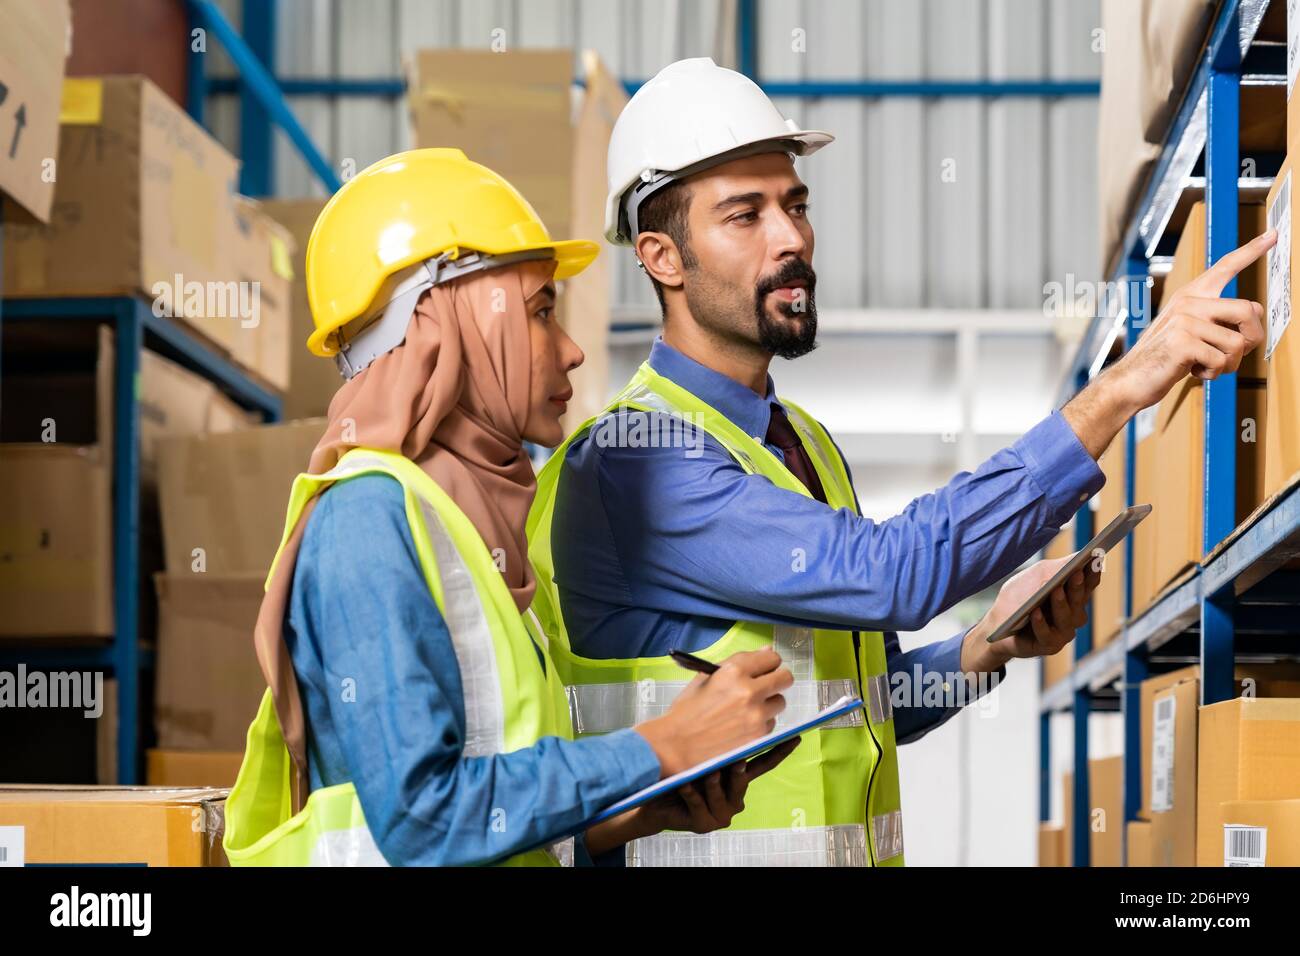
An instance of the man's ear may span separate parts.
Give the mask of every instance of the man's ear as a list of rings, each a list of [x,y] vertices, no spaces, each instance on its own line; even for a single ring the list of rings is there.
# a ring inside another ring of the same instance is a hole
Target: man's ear
[[[674,288],[680,287],[684,281],[682,271],[680,254],[675,242],[666,233],[654,232],[642,232],[637,237],[634,247],[637,256],[646,272],[663,286]]]

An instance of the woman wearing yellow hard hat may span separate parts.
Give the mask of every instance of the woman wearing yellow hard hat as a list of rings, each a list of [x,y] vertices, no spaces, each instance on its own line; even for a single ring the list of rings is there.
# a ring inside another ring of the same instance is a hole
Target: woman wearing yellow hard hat
[[[394,155],[357,174],[324,207],[308,243],[305,278],[316,328],[307,345],[316,355],[333,356],[346,380],[331,403],[327,428],[291,494],[285,528],[256,625],[255,644],[269,686],[249,733],[244,761],[226,807],[225,852],[236,865],[440,864],[585,862],[663,828],[706,830],[722,827],[741,809],[747,783],[789,752],[780,749],[581,832],[583,821],[623,796],[755,737],[768,728],[792,679],[772,651],[736,656],[714,675],[691,683],[662,716],[605,736],[574,740],[563,684],[531,607],[536,583],[526,557],[525,522],[536,484],[523,443],[558,444],[570,372],[584,357],[555,319],[556,282],[581,272],[599,251],[591,241],[554,241],[525,199],[504,179],[453,149],[422,149]]]

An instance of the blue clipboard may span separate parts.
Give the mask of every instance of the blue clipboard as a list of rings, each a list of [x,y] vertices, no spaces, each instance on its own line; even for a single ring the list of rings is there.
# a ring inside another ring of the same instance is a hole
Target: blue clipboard
[[[864,702],[858,697],[845,697],[800,724],[778,730],[658,782],[613,804],[584,822],[573,832],[582,832],[591,826],[623,813],[666,793],[729,765],[758,755],[790,739],[862,707]]]

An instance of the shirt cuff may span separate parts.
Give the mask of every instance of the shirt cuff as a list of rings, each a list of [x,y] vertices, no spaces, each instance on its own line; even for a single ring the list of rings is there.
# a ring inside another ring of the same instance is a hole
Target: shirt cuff
[[[1055,410],[1018,440],[1012,447],[1025,463],[1029,472],[1046,497],[1052,525],[1057,528],[1066,523],[1075,512],[1105,484],[1105,478],[1098,464],[1084,447],[1078,437],[1059,411]]]

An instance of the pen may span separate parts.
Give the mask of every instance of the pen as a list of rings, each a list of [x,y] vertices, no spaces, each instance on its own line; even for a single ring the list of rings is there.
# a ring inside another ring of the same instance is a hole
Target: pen
[[[686,669],[706,674],[711,674],[719,670],[719,665],[708,661],[689,653],[679,650],[671,650],[670,655],[677,664]]]

